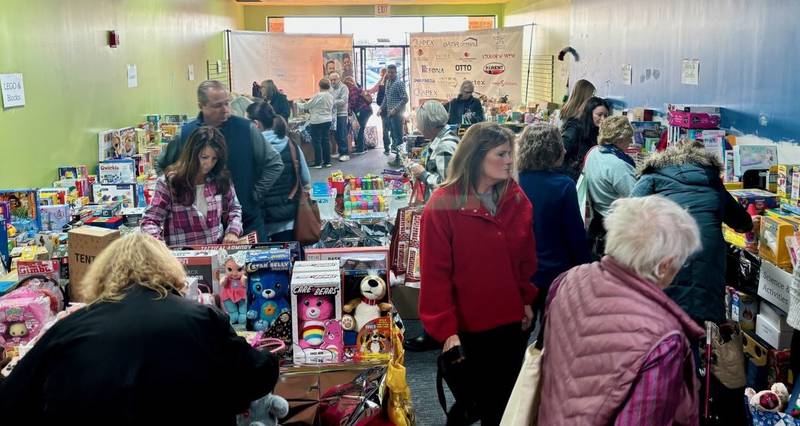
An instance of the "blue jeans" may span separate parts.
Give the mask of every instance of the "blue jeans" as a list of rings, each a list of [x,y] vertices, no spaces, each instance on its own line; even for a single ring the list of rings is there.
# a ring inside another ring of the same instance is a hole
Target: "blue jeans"
[[[335,137],[337,142],[338,150],[338,155],[346,155],[349,153],[347,141],[347,136],[349,129],[348,116],[337,116],[336,120],[336,130]]]
[[[389,133],[389,122],[385,113],[380,115],[382,126],[382,138],[383,142],[384,150],[387,154],[390,150],[391,144]]]
[[[367,123],[372,114],[372,109],[365,109],[356,112],[356,116],[360,127],[357,137],[356,142],[356,151],[364,151],[365,147],[364,143],[365,131]]]
[[[391,147],[394,151],[402,144],[403,132],[403,117],[401,113],[398,113],[393,116],[386,117],[389,124],[389,131],[391,136],[391,140],[392,144]]]

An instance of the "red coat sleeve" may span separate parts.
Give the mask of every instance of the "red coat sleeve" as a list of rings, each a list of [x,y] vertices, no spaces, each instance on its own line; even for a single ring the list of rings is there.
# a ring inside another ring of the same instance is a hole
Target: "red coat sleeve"
[[[442,342],[458,332],[458,321],[454,302],[452,277],[453,265],[452,229],[448,211],[441,208],[441,200],[434,194],[424,210],[421,223],[421,284],[419,304],[420,317],[427,333],[438,341]]]
[[[532,204],[527,204],[528,208],[531,208],[531,219],[528,223],[524,225],[525,232],[523,238],[525,242],[523,247],[529,247],[529,249],[521,250],[518,254],[518,272],[520,279],[519,286],[524,305],[532,305],[538,294],[538,288],[530,281],[537,269],[536,244],[535,237],[533,233],[533,221]]]

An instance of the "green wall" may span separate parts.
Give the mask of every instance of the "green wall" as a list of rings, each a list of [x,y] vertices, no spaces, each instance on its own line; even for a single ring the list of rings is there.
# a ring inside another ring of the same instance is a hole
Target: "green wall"
[[[247,6],[244,11],[245,29],[252,31],[266,31],[266,18],[270,16],[278,17],[283,16],[374,16],[374,6],[369,5],[363,6],[299,6],[295,7],[275,6]],[[496,15],[498,26],[503,26],[503,12],[504,8],[502,4],[487,4],[483,5],[391,5],[391,16],[435,16],[458,15]]]
[[[147,113],[197,113],[195,88],[206,76],[206,59],[223,59],[222,30],[243,28],[244,8],[227,0],[198,1],[192,0],[3,0],[0,22],[0,73],[23,73],[26,107],[0,110],[0,188],[49,186],[56,177],[59,165],[84,164],[94,168],[98,160],[97,131],[141,123]],[[126,64],[137,64],[139,87],[128,89],[126,77]],[[107,46],[107,31],[113,29],[120,35],[120,47],[113,49]],[[187,81],[187,67],[194,64],[195,81]]]

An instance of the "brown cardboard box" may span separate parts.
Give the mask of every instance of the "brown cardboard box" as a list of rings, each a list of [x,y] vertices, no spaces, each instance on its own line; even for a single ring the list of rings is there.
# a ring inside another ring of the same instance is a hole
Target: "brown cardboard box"
[[[89,266],[98,254],[120,236],[120,231],[91,226],[83,226],[69,231],[68,236],[70,283],[69,287],[70,291],[70,297],[72,301],[81,301],[79,293],[80,283],[87,271]]]
[[[399,285],[391,287],[391,298],[392,302],[398,311],[402,319],[419,319],[418,307],[419,305],[418,299],[420,290],[417,288],[404,285]]]

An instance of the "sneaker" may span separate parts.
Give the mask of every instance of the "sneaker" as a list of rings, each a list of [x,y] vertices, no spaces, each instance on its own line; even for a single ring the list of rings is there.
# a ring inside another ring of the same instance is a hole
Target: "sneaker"
[[[391,154],[390,151],[386,150],[384,150],[384,154],[385,156],[389,156]]]
[[[364,150],[359,150],[361,151],[357,151],[353,152],[353,156],[359,156],[364,154],[367,152]]]
[[[322,166],[325,168],[331,168],[332,166],[332,164],[330,163],[326,163]]]
[[[348,155],[342,155],[339,157],[339,161],[344,162],[345,162],[351,159],[350,158]]]
[[[321,169],[323,166],[320,164],[316,164],[309,167],[312,167],[310,168],[317,169]]]

